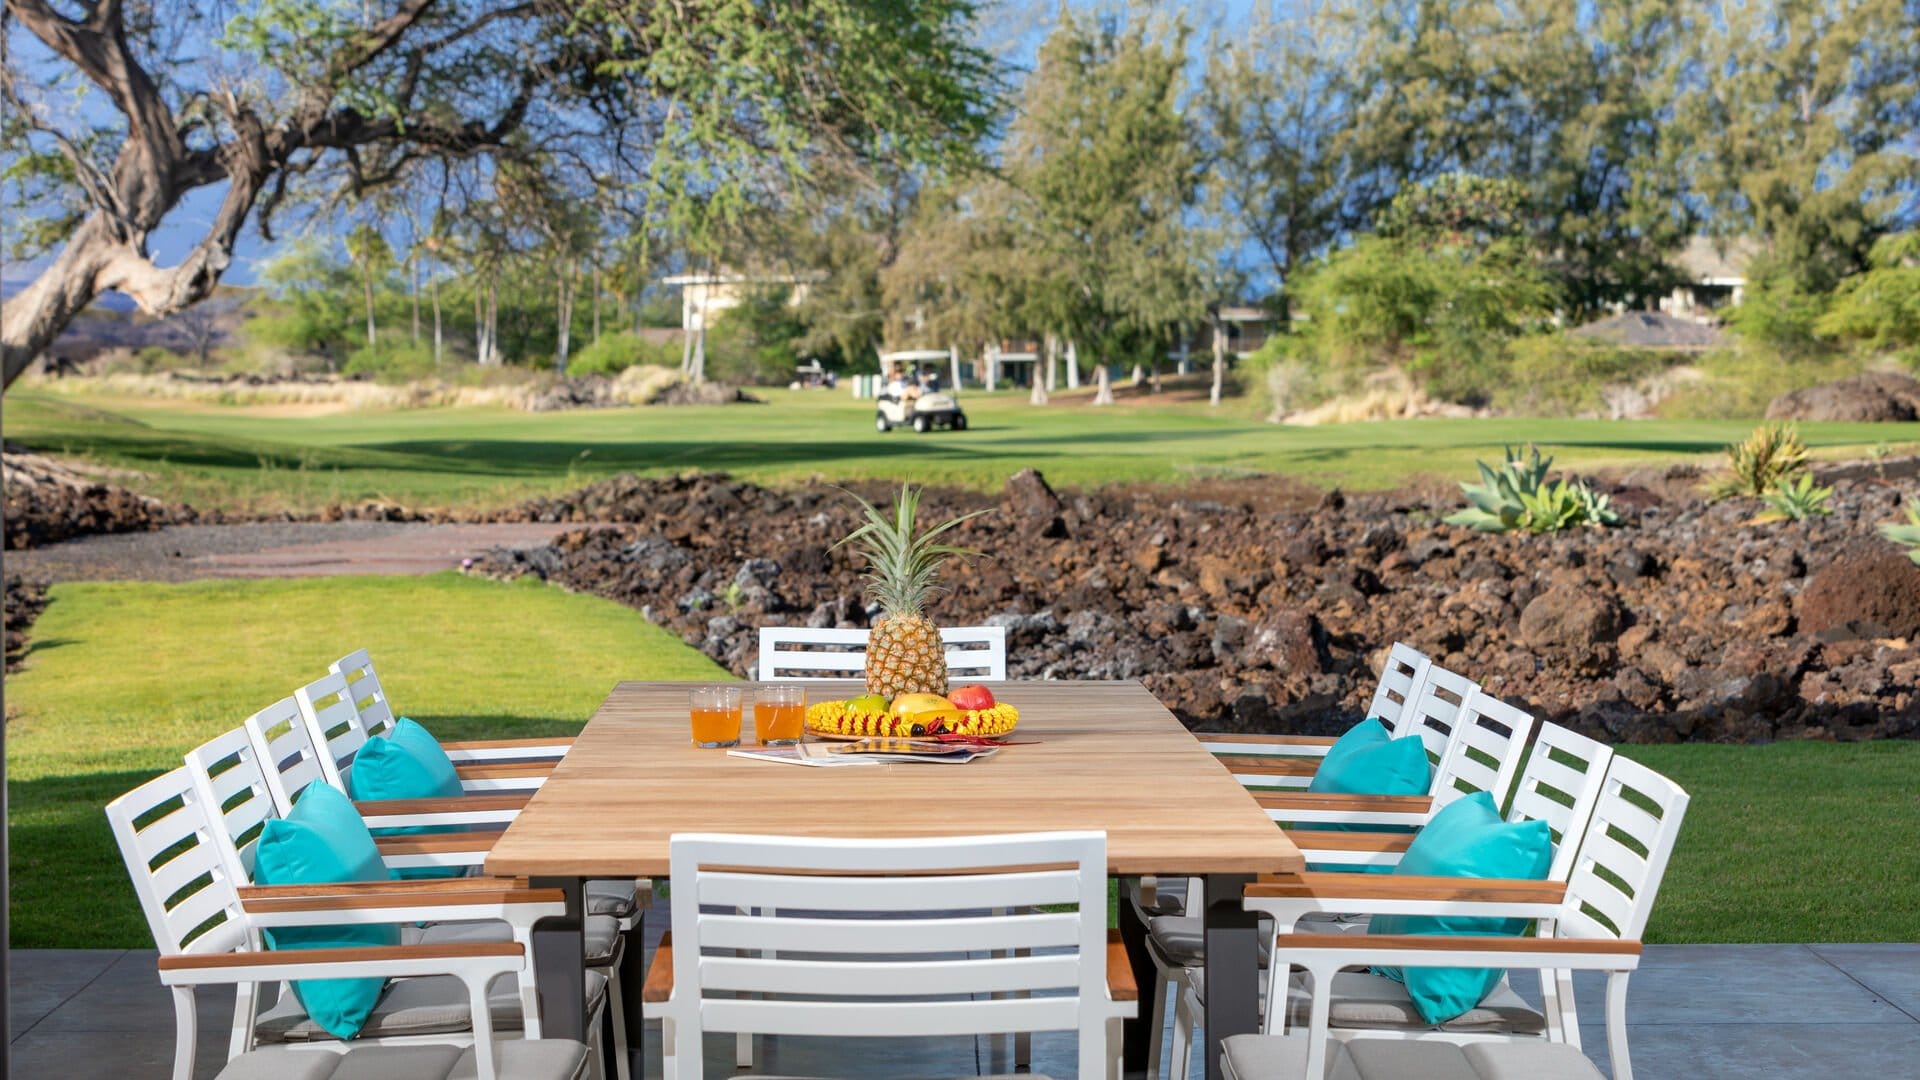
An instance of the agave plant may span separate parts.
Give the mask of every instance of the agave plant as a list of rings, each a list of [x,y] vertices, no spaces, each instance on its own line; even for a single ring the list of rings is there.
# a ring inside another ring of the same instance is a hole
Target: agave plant
[[[1888,540],[1905,548],[1908,556],[1915,564],[1920,564],[1920,502],[1909,502],[1905,507],[1906,523],[1892,522],[1881,523],[1878,527],[1879,532]]]
[[[1777,490],[1780,483],[1791,478],[1806,466],[1808,451],[1793,424],[1762,424],[1745,441],[1728,446],[1728,470],[1708,484],[1708,494],[1714,498],[1741,496],[1765,498]]]
[[[1812,473],[1802,473],[1796,480],[1780,479],[1773,490],[1761,496],[1766,508],[1754,517],[1754,522],[1804,521],[1811,517],[1831,515],[1832,510],[1826,505],[1834,492],[1833,486],[1815,487]]]
[[[1537,447],[1529,446],[1524,457],[1518,448],[1504,447],[1505,463],[1497,469],[1476,461],[1482,478],[1480,483],[1463,482],[1461,488],[1470,505],[1444,519],[1448,522],[1484,532],[1504,532],[1521,529],[1538,534],[1558,531],[1579,525],[1613,525],[1619,520],[1607,496],[1578,481],[1547,481],[1552,459],[1542,457]]]

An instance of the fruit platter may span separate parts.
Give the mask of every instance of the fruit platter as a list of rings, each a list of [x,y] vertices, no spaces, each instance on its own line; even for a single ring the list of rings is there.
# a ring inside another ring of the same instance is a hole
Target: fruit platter
[[[978,738],[1000,738],[1013,733],[1019,719],[1015,707],[996,701],[985,686],[962,686],[949,694],[903,693],[890,699],[878,692],[847,699],[810,704],[806,712],[806,730],[812,735],[835,738],[960,736]]]

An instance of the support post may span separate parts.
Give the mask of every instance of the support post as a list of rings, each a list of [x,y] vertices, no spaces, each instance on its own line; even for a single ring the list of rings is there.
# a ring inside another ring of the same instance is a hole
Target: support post
[[[1250,875],[1213,874],[1205,878],[1204,959],[1207,976],[1203,1026],[1205,1049],[1205,1077],[1209,1080],[1222,1080],[1221,1046],[1226,1037],[1259,1032],[1260,954],[1258,916],[1244,908],[1244,888],[1254,880]]]

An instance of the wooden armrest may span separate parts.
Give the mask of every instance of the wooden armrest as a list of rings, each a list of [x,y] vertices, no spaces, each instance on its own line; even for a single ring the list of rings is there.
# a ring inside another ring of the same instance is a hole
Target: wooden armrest
[[[1326,851],[1381,852],[1405,852],[1416,835],[1409,833],[1362,832],[1301,829],[1284,831],[1286,836],[1299,848]]]
[[[1287,735],[1241,734],[1220,734],[1204,732],[1194,732],[1194,738],[1204,742],[1227,743],[1253,745],[1276,746],[1329,747],[1337,740],[1333,737],[1318,737]]]
[[[1432,800],[1429,796],[1378,796],[1329,793],[1289,792],[1257,792],[1254,796],[1259,805],[1270,810],[1341,811],[1381,813],[1425,814],[1430,812]]]
[[[1320,767],[1321,759],[1310,757],[1293,757],[1271,756],[1253,757],[1219,756],[1218,760],[1234,774],[1309,777],[1314,776]]]
[[[1115,1001],[1138,1001],[1139,993],[1128,951],[1118,929],[1109,929],[1108,933],[1106,965],[1109,999]]]
[[[376,846],[382,856],[397,855],[419,855],[489,851],[502,834],[498,832],[447,832],[374,837]]]
[[[472,942],[425,946],[395,946],[307,949],[229,953],[166,955],[157,960],[161,971],[219,968],[409,960],[437,960],[495,956],[504,957],[524,955],[523,947],[515,942]]]
[[[664,1003],[670,999],[673,988],[672,932],[668,930],[662,937],[655,951],[643,984],[642,999],[644,1003]]]
[[[433,798],[357,801],[353,804],[363,817],[519,810],[524,808],[532,796],[528,794],[473,794],[446,798]]]
[[[445,751],[498,750],[529,748],[540,748],[550,746],[571,746],[575,740],[573,736],[556,736],[547,738],[532,738],[441,742],[441,746]]]
[[[1311,872],[1284,878],[1262,878],[1246,886],[1244,894],[1247,898],[1442,900],[1502,903],[1560,904],[1565,898],[1566,884],[1560,882],[1384,874]]]
[[[564,904],[566,894],[560,889],[505,889],[496,887],[490,890],[425,894],[418,896],[399,894],[328,895],[293,898],[262,898],[242,901],[242,908],[251,913],[265,914],[302,911],[321,911],[402,908],[414,904],[439,908],[467,906],[498,906],[516,904]]]
[[[527,878],[462,877],[458,878],[379,881],[308,885],[241,886],[237,891],[241,901],[256,900],[289,899],[320,896],[381,895],[404,896],[411,895],[432,896],[468,892],[497,892],[503,889],[525,890],[529,886]]]
[[[1392,950],[1441,952],[1488,952],[1545,955],[1641,955],[1643,946],[1639,940],[1592,938],[1552,938],[1487,936],[1335,934],[1289,934],[1276,937],[1276,951],[1289,951],[1297,949],[1324,949],[1361,951]]]
[[[499,763],[457,765],[455,770],[460,779],[495,779],[529,777],[541,777],[550,775],[555,766],[556,762],[507,762]]]

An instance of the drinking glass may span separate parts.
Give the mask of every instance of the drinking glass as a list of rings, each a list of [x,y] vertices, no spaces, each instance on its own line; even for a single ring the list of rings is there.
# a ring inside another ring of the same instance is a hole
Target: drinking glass
[[[791,745],[801,741],[806,703],[804,687],[793,684],[772,684],[756,687],[754,694],[755,737],[761,744],[770,746]]]
[[[704,748],[724,748],[738,745],[742,727],[742,696],[739,687],[707,686],[694,689],[690,692],[690,709],[692,740],[696,746]]]

